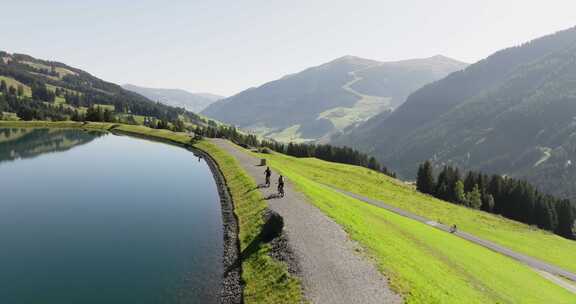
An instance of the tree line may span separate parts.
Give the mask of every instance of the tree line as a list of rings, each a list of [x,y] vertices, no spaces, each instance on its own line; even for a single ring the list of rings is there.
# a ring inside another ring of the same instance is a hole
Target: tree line
[[[434,175],[433,165],[429,160],[420,165],[418,169],[416,186],[418,191],[425,193],[446,201],[496,214],[550,231],[569,239],[576,239],[576,204],[567,199],[562,199],[542,193],[527,181],[499,175],[489,176],[481,172],[469,171],[463,179],[458,169],[450,166],[444,166],[437,176]]]
[[[62,121],[67,120],[76,115],[78,111],[69,108],[62,105],[46,104],[44,102],[27,98],[19,97],[17,93],[13,94],[13,92],[8,91],[8,93],[4,92],[0,93],[0,112],[11,112],[16,114],[21,120],[43,120]]]
[[[225,138],[244,147],[266,148],[284,154],[300,158],[305,157],[312,157],[333,162],[355,165],[365,167],[395,177],[396,175],[378,162],[375,158],[348,147],[339,147],[326,144],[321,145],[305,143],[291,143],[285,144],[270,139],[260,140],[253,134],[246,134],[239,132],[234,126],[217,126],[213,123],[204,127],[197,127],[194,131],[197,140],[202,137],[219,138]]]

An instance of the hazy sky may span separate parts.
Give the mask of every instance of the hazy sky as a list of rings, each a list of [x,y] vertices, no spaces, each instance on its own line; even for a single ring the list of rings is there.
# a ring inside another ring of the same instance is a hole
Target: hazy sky
[[[195,1],[97,0],[0,0],[0,49],[10,52],[19,52],[45,59],[60,61],[83,69],[99,77],[119,84],[128,83],[156,87],[179,88],[228,95],[336,58],[347,54],[379,60],[396,60],[441,54],[467,62],[477,61],[502,48],[518,44],[534,38],[576,25],[576,0],[488,0],[476,1],[456,0],[348,1],[326,0]]]

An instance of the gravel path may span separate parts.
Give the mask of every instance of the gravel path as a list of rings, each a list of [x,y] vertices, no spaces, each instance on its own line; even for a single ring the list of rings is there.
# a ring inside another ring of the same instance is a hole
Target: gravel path
[[[552,275],[563,277],[571,281],[576,282],[576,274],[567,270],[526,255],[514,251],[490,241],[483,239],[462,231],[457,231],[454,234],[462,238],[519,261],[535,269],[540,273],[548,273]],[[441,230],[449,232],[450,227],[436,222],[426,218],[387,204],[383,202],[372,199],[353,193],[327,185],[324,185],[330,188],[341,193],[365,202],[388,210],[395,213],[426,224]],[[568,290],[575,292],[576,288],[572,285]],[[566,288],[567,284],[558,284],[561,286]],[[545,277],[550,278],[550,276]]]
[[[301,277],[305,295],[308,301],[319,304],[342,303],[350,304],[393,303],[402,303],[401,297],[391,291],[386,280],[371,261],[359,254],[360,248],[355,242],[351,241],[341,227],[322,213],[319,209],[308,203],[304,195],[295,191],[289,180],[286,184],[286,196],[282,198],[272,198],[268,200],[269,207],[284,218],[285,228],[289,243],[297,258],[301,269]],[[226,140],[214,139],[211,141],[236,157],[248,174],[258,183],[264,183],[264,167],[258,166],[260,160],[245,153]],[[269,188],[260,188],[265,198],[271,197],[275,192],[274,184],[278,176],[274,171],[272,178],[273,186]]]

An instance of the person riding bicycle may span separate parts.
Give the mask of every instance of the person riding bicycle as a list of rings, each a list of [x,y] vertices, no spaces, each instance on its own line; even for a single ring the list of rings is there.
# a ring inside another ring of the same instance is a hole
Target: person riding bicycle
[[[264,173],[265,173],[265,184],[267,188],[268,186],[269,188],[270,184],[271,171],[269,167],[267,167]]]
[[[456,224],[453,224],[450,229],[450,233],[455,233],[457,231],[457,227]]]
[[[278,194],[282,197],[284,197],[284,179],[282,175],[280,175],[278,181]]]

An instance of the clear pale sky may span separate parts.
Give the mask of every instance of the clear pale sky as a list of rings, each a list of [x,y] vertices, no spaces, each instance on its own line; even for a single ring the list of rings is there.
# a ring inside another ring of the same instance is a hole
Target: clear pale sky
[[[60,61],[85,70],[103,79],[120,84],[127,83],[154,87],[181,88],[195,92],[207,92],[228,95],[348,54],[384,61],[433,56],[439,54],[468,62],[475,62],[500,49],[576,25],[576,0],[549,0],[545,1],[499,0],[468,1],[462,0],[345,1],[329,0],[288,1],[262,0],[210,1],[84,0],[2,0],[0,4],[1,50],[26,53],[39,58]]]

